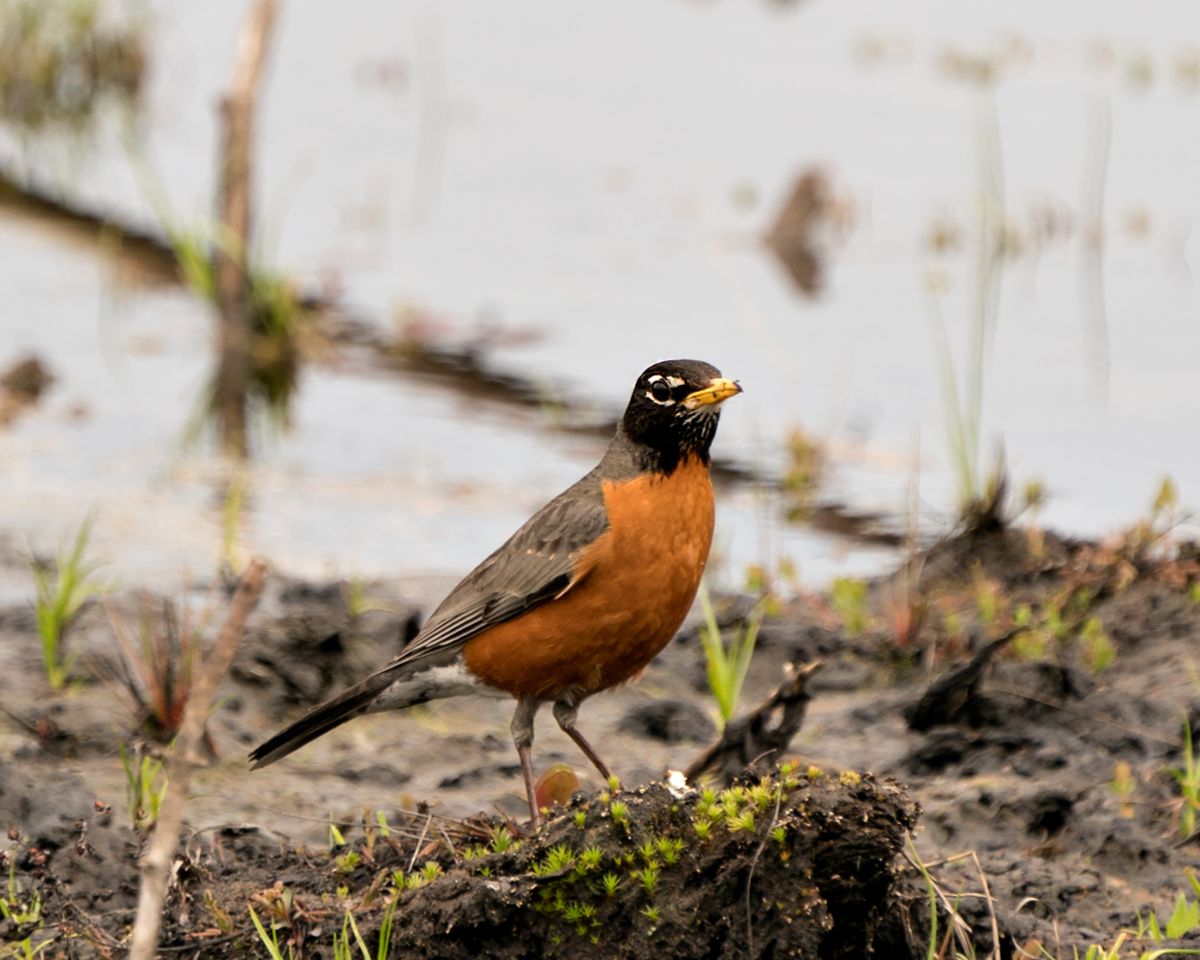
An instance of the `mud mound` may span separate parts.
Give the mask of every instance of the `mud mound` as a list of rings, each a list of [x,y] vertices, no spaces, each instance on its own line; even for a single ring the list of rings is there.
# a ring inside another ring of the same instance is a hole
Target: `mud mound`
[[[802,775],[789,772],[725,791],[681,795],[658,783],[627,793],[576,796],[569,806],[526,841],[510,840],[503,820],[452,826],[453,837],[430,817],[414,816],[385,831],[368,827],[348,844],[330,851],[305,852],[256,828],[222,828],[187,837],[167,905],[162,947],[177,956],[240,958],[262,950],[248,907],[298,956],[320,956],[350,915],[374,955],[389,901],[395,899],[390,942],[394,955],[425,958],[662,957],[692,958],[802,956],[860,959],[882,944],[888,957],[910,956],[907,945],[895,940],[904,908],[893,894],[895,860],[918,809],[897,784],[849,773],[833,779],[815,770]],[[4,813],[26,812],[14,874],[24,898],[40,896],[44,918],[71,940],[71,956],[103,956],[124,941],[137,879],[134,835],[114,825],[110,814],[89,830],[91,850],[77,844],[80,822],[45,824],[47,803],[8,792]],[[85,810],[82,783],[59,784],[64,818]],[[4,935],[13,940],[26,932],[13,926]]]

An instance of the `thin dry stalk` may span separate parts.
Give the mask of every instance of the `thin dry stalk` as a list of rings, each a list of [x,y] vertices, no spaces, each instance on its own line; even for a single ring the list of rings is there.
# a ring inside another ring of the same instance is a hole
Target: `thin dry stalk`
[[[782,776],[776,787],[776,801],[771,821],[767,825],[762,838],[751,861],[746,880],[744,903],[746,915],[747,935],[747,955],[751,957],[755,956],[753,932],[753,918],[751,898],[751,886],[755,870],[773,830],[778,822],[783,794]]]
[[[916,863],[915,847],[903,854],[913,867],[926,876],[951,919],[951,929],[947,931],[946,938],[939,951],[939,957],[947,947],[952,934],[969,956],[974,956],[973,945],[970,941],[970,927],[957,912],[957,901],[964,898],[981,899],[987,904],[993,946],[987,956],[993,960],[1000,960],[1001,956],[999,925],[995,909],[995,901],[976,851],[970,850],[933,861]],[[933,877],[931,871],[936,867],[953,864],[965,860],[971,860],[974,864],[981,883],[981,892],[966,891],[953,893],[953,903],[940,881]]]
[[[202,740],[206,720],[219,683],[229,668],[241,638],[245,622],[258,600],[262,590],[266,567],[262,559],[254,559],[240,581],[223,628],[209,656],[200,664],[168,765],[169,783],[155,831],[142,861],[142,879],[129,956],[130,960],[153,960],[156,954],[163,904],[178,844],[192,768],[197,761],[197,749]]]

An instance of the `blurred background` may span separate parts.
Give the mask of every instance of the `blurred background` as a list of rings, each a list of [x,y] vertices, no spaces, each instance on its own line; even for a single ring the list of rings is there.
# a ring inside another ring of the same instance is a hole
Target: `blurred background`
[[[1200,120],[1200,49],[1187,2],[1061,4],[730,0],[579,3],[352,2],[0,0],[0,527],[12,548],[56,549],[93,514],[92,548],[131,582],[167,587],[259,551],[288,574],[329,578],[458,576],[596,459],[639,371],[655,360],[688,355],[713,362],[747,390],[726,412],[715,449],[722,468],[714,574],[728,587],[766,578],[812,586],[889,567],[908,541],[1023,510],[1064,532],[1102,537],[1146,511],[1167,474],[1188,499],[1200,485],[1197,415]],[[0,596],[11,601],[29,591],[23,562],[6,558]],[[229,163],[241,128],[250,167]],[[249,214],[235,214],[238,180],[249,188]]]

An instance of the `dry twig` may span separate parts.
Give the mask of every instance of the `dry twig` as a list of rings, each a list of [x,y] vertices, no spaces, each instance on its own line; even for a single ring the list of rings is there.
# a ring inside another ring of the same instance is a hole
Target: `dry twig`
[[[225,624],[210,654],[199,668],[168,765],[168,786],[155,831],[142,861],[142,879],[129,956],[130,960],[152,960],[156,954],[163,904],[178,844],[191,773],[204,732],[206,720],[219,683],[229,668],[243,632],[245,621],[259,599],[265,574],[265,562],[256,558],[248,567],[233,598]]]
[[[730,781],[759,760],[778,760],[802,725],[811,695],[807,690],[807,683],[822,666],[820,660],[801,665],[785,664],[785,679],[775,692],[746,716],[727,724],[721,737],[693,762],[684,773],[691,783],[705,774]]]

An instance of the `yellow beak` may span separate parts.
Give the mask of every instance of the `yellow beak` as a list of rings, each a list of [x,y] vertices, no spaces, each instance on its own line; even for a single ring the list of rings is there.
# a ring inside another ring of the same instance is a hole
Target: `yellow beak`
[[[731,397],[742,392],[741,386],[735,381],[723,378],[713,378],[707,386],[688,395],[683,401],[683,406],[688,409],[695,409],[699,407],[718,404]]]

